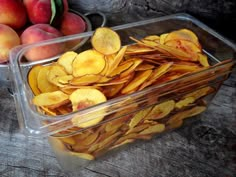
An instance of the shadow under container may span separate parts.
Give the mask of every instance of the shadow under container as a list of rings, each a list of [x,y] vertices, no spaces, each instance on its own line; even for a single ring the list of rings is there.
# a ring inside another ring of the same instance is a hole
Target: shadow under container
[[[176,14],[168,16],[113,27],[119,34],[123,45],[128,45],[133,43],[129,37],[131,36],[140,39],[148,35],[158,35],[183,28],[191,29],[198,37],[203,49],[204,53],[208,56],[211,67],[182,77],[168,82],[151,86],[141,91],[111,99],[106,102],[72,113],[53,117],[40,114],[32,103],[32,100],[34,96],[27,81],[27,75],[30,68],[36,63],[23,63],[24,54],[29,50],[38,46],[67,42],[71,40],[87,38],[91,37],[94,32],[89,32],[74,36],[47,41],[32,45],[16,47],[11,53],[11,58],[10,63],[17,114],[20,126],[28,136],[37,137],[47,137],[59,163],[65,171],[74,172],[100,156],[118,149],[137,140],[149,140],[155,136],[175,129],[183,125],[186,119],[192,117],[197,118],[199,114],[206,110],[214,96],[220,88],[221,84],[229,77],[235,61],[227,59],[235,59],[236,49],[235,45],[193,17],[186,14]],[[80,128],[73,125],[71,120],[76,117],[85,117],[90,121],[102,116],[104,117],[102,121],[92,127]],[[92,47],[88,42],[76,51],[79,52]],[[190,97],[195,99],[183,106],[179,106],[182,102]],[[39,61],[46,65],[52,62],[51,60]]]

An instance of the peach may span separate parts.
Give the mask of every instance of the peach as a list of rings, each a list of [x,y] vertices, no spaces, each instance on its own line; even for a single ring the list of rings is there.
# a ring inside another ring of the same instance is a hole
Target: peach
[[[31,22],[31,23],[36,24],[44,23],[49,24],[52,16],[51,0],[24,0],[24,4],[27,10],[27,13]],[[62,14],[58,14],[62,16],[64,13],[68,11],[68,4],[67,0],[64,0],[62,1],[63,5],[63,12]]]
[[[8,61],[8,58],[10,49],[18,45],[20,45],[20,38],[16,32],[10,27],[6,25],[2,24],[0,24],[0,63],[2,63]]]
[[[62,21],[60,26],[60,30],[65,36],[67,35],[71,35],[80,33],[85,32],[87,26],[86,25],[85,20],[84,22],[83,18],[76,14],[71,12],[66,12],[63,16]],[[72,48],[77,45],[80,41],[81,40],[75,40],[67,42],[67,46],[68,48]]]
[[[21,39],[21,43],[24,44],[30,44],[42,41],[51,39],[62,36],[62,33],[55,28],[51,26],[48,24],[36,24],[31,26],[26,29],[25,30],[20,37]],[[35,47],[26,52],[25,56],[29,61],[33,61],[47,58],[52,57],[59,54],[63,52],[64,48],[64,45],[61,43],[56,43],[54,44],[47,45],[36,47]]]
[[[74,13],[70,12],[66,12],[63,16],[61,25],[60,30],[64,35],[70,35],[84,32],[86,29],[86,24],[82,17],[81,17],[78,15]]]
[[[18,0],[0,0],[0,24],[4,24],[9,26],[13,28],[14,29],[18,29],[22,27],[26,24],[27,18],[26,10],[22,2]]]

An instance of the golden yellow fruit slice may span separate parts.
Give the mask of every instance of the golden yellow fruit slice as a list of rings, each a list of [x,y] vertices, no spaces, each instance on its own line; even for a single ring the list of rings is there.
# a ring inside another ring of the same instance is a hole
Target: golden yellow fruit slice
[[[96,158],[92,155],[87,153],[71,152],[71,150],[69,153],[70,155],[78,157],[84,159],[89,160],[93,160]]]
[[[132,61],[128,62],[122,63],[112,71],[109,75],[109,76],[113,77],[114,76],[121,75],[121,73],[122,73],[129,69],[134,63],[134,61]]]
[[[157,124],[152,126],[151,126],[147,128],[139,133],[141,135],[151,134],[156,133],[160,133],[164,131],[165,129],[165,124]]]
[[[101,27],[96,29],[92,37],[91,42],[94,49],[101,53],[105,55],[108,55],[113,54],[119,51],[121,47],[121,43],[119,35],[116,32],[109,28],[105,27]]]
[[[47,78],[49,82],[53,84],[58,86],[59,85],[58,78],[58,77],[62,76],[66,76],[67,74],[63,67],[59,65],[52,65],[49,70],[47,74]]]
[[[165,63],[155,69],[154,70],[149,78],[140,86],[139,90],[141,90],[148,86],[149,86],[154,83],[157,79],[163,75],[168,72],[173,64],[172,62],[169,62]]]
[[[124,140],[122,142],[116,143],[110,148],[108,149],[110,150],[114,149],[126,144],[131,143],[135,141],[134,139],[128,139]]]
[[[129,134],[138,133],[147,128],[151,125],[150,124],[144,123],[141,124],[135,127],[130,128],[126,133],[126,135]]]
[[[69,51],[67,52],[60,56],[60,57],[57,62],[59,65],[63,66],[66,71],[68,74],[72,74],[72,64],[74,59],[76,58],[77,54],[77,53],[73,51]]]
[[[123,59],[124,56],[127,48],[127,46],[123,46],[125,47],[122,47],[114,58],[109,58],[114,60],[111,62],[107,61],[109,62],[109,70],[107,71],[107,75],[109,75],[113,70],[117,68],[117,67]]]
[[[152,41],[156,42],[160,40],[160,37],[157,35],[148,35],[150,36],[146,36],[146,37],[142,39]]]
[[[127,48],[126,53],[125,51],[126,55],[134,55],[147,53],[155,51],[156,50],[147,46],[145,46],[138,44],[131,44],[133,45],[128,45]]]
[[[119,84],[113,85],[105,86],[104,91],[104,93],[108,98],[115,97],[123,87],[124,85],[124,83]]]
[[[203,96],[204,96],[214,91],[214,89],[212,87],[208,86],[207,87],[201,88],[196,90],[192,92],[187,94],[187,95],[184,96],[184,98],[192,97],[196,100],[202,97]]]
[[[44,112],[44,114],[52,116],[56,116],[57,114],[55,110],[56,109],[51,109],[47,107],[41,106],[40,105],[40,110],[41,108]]]
[[[67,144],[72,145],[76,144],[76,142],[74,138],[72,137],[74,136],[72,136],[68,137],[58,138],[58,139]]]
[[[35,94],[33,95],[37,95],[41,93],[41,92],[38,87],[37,79],[38,75],[39,72],[42,67],[41,65],[37,65],[33,67],[32,67],[28,74],[28,81],[29,85],[32,90],[32,92]]]
[[[200,69],[202,68],[196,65],[185,65],[179,64],[175,64],[171,67],[170,71],[185,72],[194,72]]]
[[[183,99],[177,102],[176,101],[175,107],[179,109],[182,109],[180,108],[185,107],[194,102],[196,100],[192,97],[187,97]]]
[[[171,40],[187,40],[192,42],[201,49],[201,45],[199,43],[198,38],[195,33],[188,29],[181,29],[179,30],[178,30],[170,32],[168,36],[166,36],[165,41],[166,42],[170,41]]]
[[[147,116],[152,108],[150,107],[151,108],[146,108],[136,113],[132,119],[131,120],[129,124],[130,129],[134,128],[137,124]]]
[[[207,56],[204,54],[198,53],[198,60],[201,65],[205,67],[209,67],[210,66],[208,60]]]
[[[163,118],[169,114],[175,107],[175,101],[173,100],[168,100],[170,101],[166,101],[155,106],[153,108],[150,113],[146,116],[146,119],[159,119]]]
[[[61,91],[53,91],[55,92],[42,93],[38,95],[33,98],[33,104],[37,105],[38,106],[53,107],[53,108],[58,107],[68,102],[69,96]]]
[[[206,107],[204,106],[196,106],[192,108],[181,112],[179,112],[172,116],[167,122],[167,124],[172,124],[174,122],[178,121],[194,116],[199,114],[206,110]]]
[[[134,58],[127,60],[124,62],[122,63],[131,62],[133,63],[131,67],[130,67],[125,71],[120,74],[120,77],[124,77],[135,71],[136,67],[137,67],[141,64],[143,60],[139,58]]]
[[[57,77],[57,80],[58,84],[62,84],[63,86],[69,83],[74,77],[71,75],[65,75]]]
[[[125,87],[122,89],[121,93],[124,94],[129,92],[139,87],[145,80],[149,78],[152,73],[152,70],[147,70],[145,71],[140,71],[140,73],[138,73],[134,79]]]
[[[43,93],[57,91],[58,89],[58,87],[57,86],[53,84],[48,81],[48,73],[51,67],[50,65],[46,66],[42,66],[38,73],[37,79],[37,83],[39,90]]]
[[[97,74],[87,74],[89,75],[85,75],[78,77],[73,78],[70,82],[71,85],[82,85],[80,86],[84,85],[88,85],[98,82],[102,77],[101,75]]]
[[[160,37],[160,44],[164,44],[165,42],[166,37],[170,34],[168,33],[163,33],[165,34],[161,34]]]
[[[146,63],[142,63],[136,67],[135,70],[136,71],[150,70],[155,68],[155,66],[151,64]]]
[[[70,100],[72,104],[72,107],[73,111],[81,110],[94,105],[104,102],[107,100],[104,94],[100,91],[96,89],[89,88],[87,89],[78,89],[72,93],[69,97]],[[76,126],[83,128],[95,125],[101,121],[103,119],[106,112],[106,111],[105,107],[104,109],[100,109],[93,113],[94,112],[90,112],[85,115],[76,115],[76,116],[72,118],[72,123]]]
[[[95,142],[97,139],[99,135],[99,132],[96,132],[92,133],[84,139],[79,141],[77,141],[77,145],[80,146],[88,146]]]
[[[86,50],[86,51],[79,53],[74,60],[72,64],[73,71],[73,75],[74,77],[78,77],[91,74],[98,74],[102,72],[106,65],[106,62],[104,57],[105,56],[100,53],[94,50]]]

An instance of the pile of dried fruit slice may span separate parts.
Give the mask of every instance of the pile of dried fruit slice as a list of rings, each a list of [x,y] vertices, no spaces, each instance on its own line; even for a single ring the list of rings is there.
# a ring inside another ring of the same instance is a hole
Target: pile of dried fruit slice
[[[196,35],[191,31],[187,29],[182,29],[163,34],[159,36],[155,35],[147,36],[141,39],[130,38],[137,43],[126,46],[121,46],[121,41],[119,35],[114,31],[109,28],[103,27],[97,29],[92,37],[91,41],[93,48],[79,53],[69,51],[65,53],[55,62],[45,66],[41,65],[34,66],[30,71],[28,75],[28,82],[34,94],[33,103],[45,114],[53,116],[66,114],[105,102],[109,99],[139,91],[156,84],[160,84],[210,67],[208,61],[207,56],[202,52],[202,48]],[[153,135],[182,125],[184,119],[198,114],[206,109],[206,105],[204,97],[215,91],[213,87],[206,86],[197,90],[188,90],[189,94],[180,95],[174,99],[166,99],[157,105],[157,100],[149,99],[152,103],[149,107],[145,108],[137,104],[130,108],[134,110],[131,114],[124,109],[122,117],[122,112],[117,112],[109,116],[105,116],[108,111],[107,108],[102,109],[94,115],[93,113],[87,115],[87,117],[79,115],[75,116],[71,119],[72,129],[74,131],[90,127],[95,125],[99,126],[88,129],[65,138],[58,138],[71,153],[79,157],[91,160],[103,153],[118,146],[135,141],[137,139],[150,139]],[[104,119],[109,121],[99,124]]]

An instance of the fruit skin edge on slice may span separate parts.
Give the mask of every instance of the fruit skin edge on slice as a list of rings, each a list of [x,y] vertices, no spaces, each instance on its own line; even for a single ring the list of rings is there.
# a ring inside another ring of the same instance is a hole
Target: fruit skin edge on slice
[[[107,101],[107,100],[104,94],[100,91],[96,89],[90,88],[86,88],[88,89],[78,89],[72,93],[69,97],[70,100],[72,104],[72,110],[74,111],[81,110],[88,107]],[[71,120],[74,125],[78,127],[83,128],[89,127],[95,125],[101,121],[103,119],[106,112],[106,109],[101,109],[95,113],[91,112],[87,114],[86,115],[86,116],[79,115],[72,118],[72,120]]]

